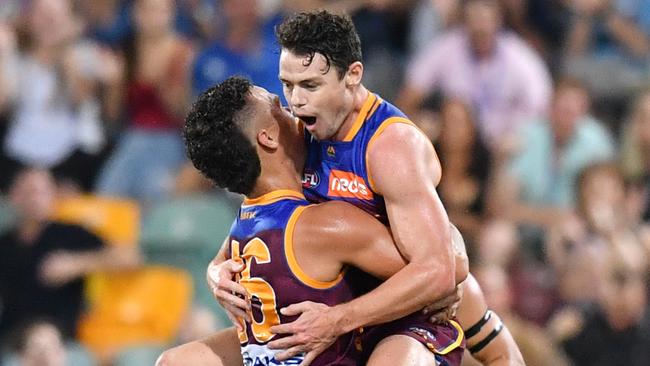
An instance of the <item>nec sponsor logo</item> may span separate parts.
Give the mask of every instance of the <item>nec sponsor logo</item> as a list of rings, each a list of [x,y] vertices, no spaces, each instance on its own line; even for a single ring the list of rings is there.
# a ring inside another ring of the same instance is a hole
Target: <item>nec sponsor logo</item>
[[[320,181],[320,177],[319,177],[318,173],[312,170],[305,170],[303,175],[302,184],[303,188],[313,188],[319,185]]]
[[[364,179],[352,173],[338,170],[332,170],[329,177],[328,196],[336,197],[355,198],[365,200],[369,200],[373,199],[373,194],[368,187]]]

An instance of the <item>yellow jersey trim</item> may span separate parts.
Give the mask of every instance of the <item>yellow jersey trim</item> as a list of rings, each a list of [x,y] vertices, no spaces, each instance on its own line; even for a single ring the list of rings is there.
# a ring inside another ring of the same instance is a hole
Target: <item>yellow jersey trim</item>
[[[300,206],[302,207],[297,207],[291,215],[285,229],[284,246],[285,256],[290,269],[294,276],[304,284],[315,289],[328,289],[334,287],[343,279],[345,271],[341,271],[337,277],[337,278],[331,281],[322,281],[314,279],[305,273],[298,263],[295,256],[293,245],[293,239],[296,222],[300,216],[309,206]]]
[[[369,112],[365,120],[368,120],[376,111],[383,101],[384,100],[379,97],[378,96],[377,101]]]
[[[391,125],[396,123],[400,123],[409,124],[417,128],[417,127],[413,122],[406,118],[402,117],[389,117],[380,124],[379,128],[375,131],[373,135],[370,139],[366,148],[365,161],[369,188],[373,191],[377,192],[374,187],[374,182],[370,170],[368,156],[371,147],[375,141],[384,131],[387,127]]]
[[[295,199],[293,200],[305,199],[304,195],[300,192],[292,190],[286,189],[284,190],[278,190],[272,191],[261,196],[254,198],[246,198],[243,202],[243,206],[260,205],[267,205],[278,201],[284,199]]]
[[[345,142],[352,141],[358,132],[369,115],[368,113],[372,107],[377,98],[374,93],[368,91],[369,94],[362,106],[352,127],[348,132],[343,140]]]
[[[434,353],[442,355],[445,355],[454,350],[460,346],[464,338],[464,332],[461,326],[457,322],[453,320],[449,320],[449,323],[457,330],[458,334],[457,339],[450,345],[443,349],[439,351],[434,349]]]

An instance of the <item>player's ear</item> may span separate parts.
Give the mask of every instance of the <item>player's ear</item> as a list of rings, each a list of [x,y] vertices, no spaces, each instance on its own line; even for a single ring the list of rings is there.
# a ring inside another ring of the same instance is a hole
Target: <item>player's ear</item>
[[[351,63],[344,77],[345,79],[346,86],[350,87],[351,86],[357,86],[361,84],[363,73],[363,64],[358,61]]]
[[[273,124],[265,128],[261,129],[257,134],[257,140],[258,144],[266,148],[274,150],[278,148],[279,142],[279,127],[277,124]]]

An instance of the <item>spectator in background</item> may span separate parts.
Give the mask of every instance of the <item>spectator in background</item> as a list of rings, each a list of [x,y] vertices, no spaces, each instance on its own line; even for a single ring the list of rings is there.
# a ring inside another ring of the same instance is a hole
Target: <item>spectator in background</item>
[[[119,62],[110,52],[80,38],[82,23],[73,13],[71,2],[66,0],[34,0],[25,9],[25,42],[18,47],[15,37],[8,26],[0,26],[0,82],[0,112],[8,113],[11,117],[0,155],[0,168],[5,186],[13,173],[24,166],[37,166],[51,169],[60,182],[69,187],[89,190],[92,186],[101,161],[104,144],[102,117],[113,120],[118,113],[115,101],[119,98]],[[100,90],[103,97],[100,102],[98,97]]]
[[[450,31],[437,38],[413,60],[407,71],[405,86],[401,91],[396,104],[416,121],[418,108],[427,96],[439,90],[445,97],[459,99],[477,111],[479,130],[484,141],[492,151],[499,149],[512,137],[512,133],[525,121],[543,115],[547,108],[551,92],[550,78],[544,64],[537,54],[518,37],[501,29],[501,9],[497,0],[467,0],[463,7],[463,21],[460,27]]]
[[[495,187],[493,206],[498,208],[498,213],[520,224],[549,228],[557,221],[563,219],[568,210],[573,207],[575,194],[574,185],[576,177],[584,167],[594,162],[613,159],[615,151],[611,134],[589,115],[589,95],[580,82],[564,79],[556,85],[550,112],[546,118],[529,123],[520,131],[518,149],[501,170],[499,179]]]
[[[88,24],[86,34],[92,39],[102,44],[115,49],[119,49],[121,45],[130,34],[131,30],[130,7],[129,1],[119,0],[97,0],[93,1],[82,1],[77,3],[81,12]]]
[[[17,358],[8,362],[6,366],[64,366],[68,364],[67,354],[62,335],[59,329],[52,323],[45,320],[31,320],[17,330],[14,349]]]
[[[134,248],[108,247],[96,236],[76,225],[66,225],[49,221],[52,214],[55,197],[54,182],[47,171],[34,169],[26,169],[17,175],[11,188],[9,197],[18,214],[18,221],[13,229],[0,236],[0,298],[3,306],[0,315],[0,338],[4,338],[12,328],[34,317],[45,317],[57,320],[66,339],[74,338],[78,321],[83,307],[83,279],[87,274],[96,271],[132,268],[139,264],[139,257]]]
[[[519,317],[513,310],[514,293],[510,285],[508,275],[503,268],[495,265],[482,264],[472,269],[472,270],[484,293],[489,308],[499,315],[508,328],[522,353],[524,360],[528,366],[564,366],[569,365],[566,358],[544,329]],[[464,366],[474,365],[467,356],[463,361]]]
[[[97,186],[98,194],[135,198],[146,204],[167,196],[173,187],[175,176],[185,160],[184,150],[180,132],[180,127],[189,104],[189,81],[190,67],[193,57],[193,47],[173,30],[174,4],[173,0],[137,0],[134,5],[135,34],[129,41],[126,50],[126,108],[129,125],[118,142],[113,154],[102,169]]]
[[[565,303],[580,305],[596,300],[597,284],[594,280],[601,270],[611,241],[623,241],[636,237],[637,228],[634,220],[628,213],[626,199],[626,187],[622,173],[615,164],[608,162],[601,162],[586,167],[577,178],[577,202],[576,213],[551,230],[546,251],[556,276],[561,298]]]
[[[254,83],[263,87],[275,94],[282,95],[282,87],[278,78],[279,50],[272,31],[272,27],[266,26],[260,12],[260,0],[222,0],[221,4],[225,26],[223,36],[198,54],[192,72],[192,86],[193,94],[197,95],[220,82],[233,75],[242,75],[250,78]]]
[[[597,277],[593,278],[598,287],[597,300],[592,306],[580,308],[569,308],[558,314],[551,326],[556,336],[560,339],[567,354],[575,365],[607,366],[638,366],[650,364],[650,309],[648,305],[648,269],[647,254],[635,239],[621,242],[610,242],[604,260]]]
[[[92,39],[104,45],[114,49],[119,49],[133,33],[132,15],[134,0],[95,0],[93,1],[78,1],[77,5],[88,24],[86,34]],[[185,37],[201,42],[212,39],[216,21],[215,17],[217,0],[175,0],[176,15],[174,21],[174,28]]]
[[[485,196],[492,164],[490,154],[480,138],[479,133],[472,114],[467,105],[459,101],[451,100],[444,103],[440,114],[441,125],[440,134],[435,144],[436,148],[444,173],[438,188],[439,193],[452,222],[456,225],[463,234],[467,242],[473,242],[477,237],[482,225],[485,211]]]
[[[547,230],[566,219],[574,205],[575,190],[574,185],[579,172],[585,167],[594,162],[613,159],[615,153],[611,136],[598,122],[589,116],[589,97],[582,85],[576,81],[564,80],[557,84],[548,118],[526,124],[520,132],[518,149],[510,159],[504,159],[497,168],[496,177],[490,199],[490,207],[495,209],[495,215],[513,222],[519,229],[520,245],[509,271],[513,276],[513,288],[517,293],[515,306],[520,316],[543,325],[559,305],[559,299],[552,269],[545,263],[544,242]]]
[[[639,94],[632,108],[631,116],[623,129],[622,154],[622,164],[627,180],[633,183],[633,188],[634,197],[633,204],[635,204],[638,217],[646,225],[650,225],[650,91],[645,91]]]
[[[595,98],[610,97],[624,97],[628,96],[647,81],[648,59],[650,55],[650,2],[642,0],[570,0],[572,15],[568,34],[566,40],[565,69],[569,74],[580,79],[588,85]]]
[[[567,24],[565,12],[566,8],[566,0],[501,0],[504,10],[504,23],[510,28],[516,32],[537,50],[551,66],[554,71],[557,67],[556,60],[560,55],[561,48],[567,29]]]
[[[413,17],[419,15],[415,7],[420,0],[403,0],[399,1],[381,0],[284,0],[283,6],[286,13],[323,9],[333,12],[344,12],[350,15],[362,41],[362,50],[364,65],[364,83],[371,90],[392,101],[395,97],[396,86],[401,84],[406,56],[409,50],[409,35],[413,28],[411,22]],[[423,25],[435,19],[427,19],[419,22],[421,27],[429,28]]]

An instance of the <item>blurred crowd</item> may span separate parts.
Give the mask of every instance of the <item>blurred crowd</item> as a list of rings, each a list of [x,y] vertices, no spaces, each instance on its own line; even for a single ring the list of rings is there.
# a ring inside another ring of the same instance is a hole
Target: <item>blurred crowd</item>
[[[489,305],[502,316],[521,348],[528,365],[650,365],[650,314],[648,277],[650,241],[650,0],[81,0],[0,0],[0,199],[13,208],[0,237],[0,335],[3,341],[3,361],[26,365],[65,365],[85,346],[77,327],[89,305],[83,282],[94,271],[125,272],[150,264],[136,243],[128,249],[80,224],[59,224],[53,217],[55,202],[78,197],[106,197],[134,202],[145,222],[161,203],[208,196],[233,217],[239,199],[212,188],[186,160],[180,129],[193,97],[232,74],[242,74],[274,93],[283,94],[277,76],[279,53],[273,30],[285,14],[318,8],[350,13],[362,39],[365,85],[402,109],[432,139],[444,169],[438,191],[451,218],[466,238],[472,271],[484,288]],[[201,336],[220,327],[212,312],[191,304],[168,344]],[[88,352],[88,363],[136,364],[119,355],[134,342],[99,354]],[[204,266],[216,252],[223,237],[215,237],[207,244]],[[194,280],[194,293],[209,292],[200,278]]]

